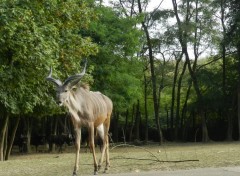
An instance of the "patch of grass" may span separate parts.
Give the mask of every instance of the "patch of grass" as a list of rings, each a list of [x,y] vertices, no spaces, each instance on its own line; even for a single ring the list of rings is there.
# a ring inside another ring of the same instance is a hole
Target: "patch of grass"
[[[208,167],[215,167],[238,166],[240,165],[240,142],[235,142],[233,143],[211,143],[207,144],[195,143],[188,143],[184,144],[174,143],[168,143],[161,146],[155,145],[148,145],[139,147],[125,146],[120,146],[110,150],[110,157],[111,167],[108,173],[135,172],[153,170],[169,170],[188,169]],[[41,154],[19,155],[10,156],[10,160],[4,162],[0,162],[0,176],[30,176],[34,175],[39,176],[48,176],[53,175],[62,176],[71,175],[74,165],[75,155],[73,152],[60,154],[56,153],[52,154]],[[79,175],[93,175],[93,161],[91,153],[81,153],[80,156]],[[98,158],[101,156],[98,152]],[[103,168],[100,173],[103,171]]]

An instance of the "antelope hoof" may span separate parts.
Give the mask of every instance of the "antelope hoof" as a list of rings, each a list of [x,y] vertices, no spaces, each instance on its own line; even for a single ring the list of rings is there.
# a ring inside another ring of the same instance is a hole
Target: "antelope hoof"
[[[76,172],[74,171],[72,176],[77,176]]]
[[[104,172],[102,173],[107,173],[108,172],[108,168],[105,168]]]
[[[98,165],[98,172],[101,168],[101,165]]]
[[[94,175],[98,175],[98,172],[96,171],[94,171]]]

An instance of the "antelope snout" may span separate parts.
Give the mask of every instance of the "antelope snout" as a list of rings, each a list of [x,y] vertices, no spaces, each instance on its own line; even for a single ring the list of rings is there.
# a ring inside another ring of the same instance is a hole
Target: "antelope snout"
[[[59,101],[56,103],[60,106],[64,105],[63,104],[63,102]]]

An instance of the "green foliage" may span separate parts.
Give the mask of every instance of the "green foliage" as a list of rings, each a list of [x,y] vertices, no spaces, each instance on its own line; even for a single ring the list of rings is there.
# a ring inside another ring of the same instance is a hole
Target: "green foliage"
[[[16,1],[0,1],[0,37],[0,79],[2,83],[0,86],[0,101],[10,113],[21,114],[32,113],[36,107],[40,107],[48,109],[57,109],[51,97],[49,100],[49,91],[53,92],[47,85],[45,78],[51,65],[59,71],[54,71],[59,77],[66,76],[67,73],[77,72],[81,58],[97,52],[96,45],[92,43],[91,39],[87,37],[83,37],[78,33],[80,29],[87,28],[91,20],[96,18],[95,17],[92,9],[88,7],[86,2],[74,0],[62,1],[42,1],[38,0],[32,1],[14,0]]]
[[[108,7],[96,7],[96,12],[99,20],[91,22],[89,30],[82,30],[81,34],[85,36],[91,36],[94,42],[98,44],[99,48],[98,54],[91,59],[94,69],[93,73],[94,81],[93,89],[100,91],[110,96],[114,103],[115,110],[120,112],[125,111],[128,107],[132,106],[133,101],[136,101],[137,98],[141,96],[141,88],[142,66],[138,59],[135,58],[134,54],[139,50],[140,44],[139,40],[141,33],[136,27],[137,19],[133,18],[126,17],[122,17],[118,12]]]
[[[228,0],[227,3],[227,4],[229,8],[229,16],[230,20],[228,22],[228,37],[230,45],[237,47],[239,50],[240,40],[240,27],[239,29],[240,23],[240,2],[237,0]]]
[[[155,21],[159,20],[162,21],[166,20],[170,18],[174,17],[174,14],[172,10],[168,10],[169,9],[165,10],[157,10],[153,13],[151,13],[152,20]]]
[[[147,53],[142,33],[138,26],[145,16],[151,18],[149,25],[151,41],[155,58],[163,56],[165,60],[155,60],[155,69],[157,84],[161,94],[160,103],[160,113],[165,116],[171,105],[172,84],[176,62],[170,59],[177,56],[179,52],[178,32],[175,24],[170,24],[168,20],[172,19],[173,13],[169,10],[159,10],[152,13],[129,16],[123,15],[121,10],[102,6],[95,6],[94,1],[74,0],[61,1],[57,0],[48,1],[44,0],[1,0],[0,5],[0,95],[0,104],[11,114],[32,114],[40,116],[54,115],[65,112],[57,107],[54,100],[55,94],[54,86],[44,81],[49,69],[53,66],[53,76],[62,80],[68,76],[77,73],[81,70],[80,63],[83,58],[89,58],[88,73],[84,79],[92,85],[92,89],[107,94],[114,101],[114,109],[120,113],[125,111],[140,99],[142,113],[144,108],[143,89],[143,70],[149,64],[142,58],[136,55],[142,49],[143,54]],[[199,53],[210,45],[220,42],[221,35],[216,22],[212,16],[216,10],[216,6],[212,6],[209,0],[199,2],[198,10],[195,8],[195,1],[190,1],[190,11],[189,22],[184,21],[187,13],[185,0],[178,9],[183,18],[182,28],[189,46],[196,44]],[[222,107],[222,61],[211,62],[212,58],[201,60],[200,64],[211,63],[197,71],[196,75],[203,95],[203,100],[214,115],[217,110]],[[231,19],[228,25],[229,33],[232,37],[232,44],[236,47],[239,43],[239,20],[238,1],[233,1],[229,3]],[[233,96],[238,79],[236,55],[226,58],[227,70],[227,94]],[[180,105],[182,110],[190,80],[187,70],[182,81]],[[152,87],[149,83],[147,92],[148,102],[149,120],[154,126],[153,116]],[[196,94],[192,88],[188,103],[189,111],[197,106]],[[153,34],[151,30],[156,28],[158,24],[165,24],[158,33]],[[197,10],[199,14],[197,21],[194,15]],[[179,68],[179,75],[183,66],[181,61]],[[151,75],[146,70],[148,81]]]
[[[135,103],[137,99],[141,97],[142,93],[141,82],[141,76],[139,75],[134,75],[136,70],[141,69],[140,65],[136,62],[132,61],[125,61],[117,64],[119,68],[116,68],[111,74],[109,78],[110,89],[112,90],[110,95],[112,98],[115,104],[115,108],[119,111],[125,111],[127,107],[128,108],[131,107],[133,103]]]
[[[133,57],[139,47],[139,41],[138,39],[141,34],[136,27],[137,20],[133,18],[123,18],[117,12],[110,8],[102,7],[94,7],[92,3],[88,4],[87,2],[74,0],[62,1],[19,1],[2,1],[0,5],[0,34],[2,37],[0,41],[0,72],[0,78],[3,84],[0,85],[0,100],[9,113],[20,114],[26,114],[33,113],[37,115],[51,115],[62,112],[55,104],[54,97],[55,95],[54,86],[46,82],[45,78],[48,73],[49,67],[53,66],[53,76],[60,79],[64,79],[68,76],[79,72],[80,68],[79,64],[82,58],[95,54],[99,51],[98,55],[93,57],[90,62],[87,75],[84,81],[93,82],[91,74],[93,74],[95,81],[93,89],[99,90],[110,95],[115,103],[116,109],[123,110],[130,105],[135,98],[140,96],[141,84],[140,78],[141,64]],[[99,44],[99,48],[95,43]]]

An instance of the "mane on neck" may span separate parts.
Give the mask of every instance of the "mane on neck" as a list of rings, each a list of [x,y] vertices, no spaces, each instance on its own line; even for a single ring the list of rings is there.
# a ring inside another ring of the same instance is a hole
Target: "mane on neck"
[[[89,91],[90,89],[90,88],[89,84],[85,83],[79,83],[79,85],[78,86],[84,89]]]

